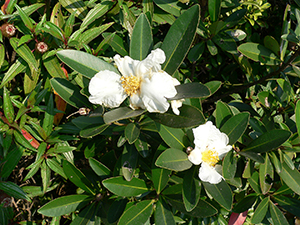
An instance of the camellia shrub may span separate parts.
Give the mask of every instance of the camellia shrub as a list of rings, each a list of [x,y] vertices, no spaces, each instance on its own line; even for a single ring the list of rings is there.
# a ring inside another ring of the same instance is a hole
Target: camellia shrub
[[[62,0],[56,1],[2,0],[0,8],[0,224],[73,224],[165,225],[180,224],[299,224],[300,212],[300,175],[299,171],[300,133],[300,1],[242,0],[142,0],[138,1],[108,0]]]

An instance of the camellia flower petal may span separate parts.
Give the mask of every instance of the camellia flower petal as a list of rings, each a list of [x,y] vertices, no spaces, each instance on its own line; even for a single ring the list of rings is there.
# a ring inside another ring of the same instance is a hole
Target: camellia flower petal
[[[197,165],[201,164],[199,171],[199,178],[203,181],[215,184],[219,183],[224,178],[217,172],[216,167],[218,162],[223,159],[227,152],[231,150],[233,146],[228,145],[229,139],[227,135],[223,133],[213,125],[211,121],[207,121],[204,125],[201,125],[193,130],[194,137],[195,149],[190,152],[188,158],[193,164]]]
[[[174,97],[177,93],[175,86],[181,84],[178,80],[172,77],[166,72],[161,70],[161,65],[166,59],[164,52],[160,49],[153,50],[143,61],[134,60],[128,56],[123,57],[123,58],[118,55],[114,57],[115,62],[122,76],[114,72],[106,70],[98,72],[91,80],[89,86],[89,91],[91,95],[88,100],[94,104],[102,104],[107,107],[112,108],[118,107],[129,95],[130,98],[130,106],[133,110],[139,108],[146,109],[150,112],[158,112],[163,113],[167,111],[170,105],[167,99]],[[171,101],[173,112],[178,115],[179,112],[178,108],[182,106],[182,100]]]

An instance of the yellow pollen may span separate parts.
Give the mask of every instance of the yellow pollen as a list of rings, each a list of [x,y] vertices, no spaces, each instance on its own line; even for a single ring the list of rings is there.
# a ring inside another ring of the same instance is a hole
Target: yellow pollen
[[[130,76],[123,76],[120,78],[122,86],[124,89],[127,95],[132,96],[130,95],[135,94],[140,87],[140,79],[137,77],[132,75]]]
[[[219,157],[217,152],[215,151],[209,150],[205,150],[207,151],[202,152],[202,161],[205,162],[211,166],[215,166],[215,164],[219,161]]]

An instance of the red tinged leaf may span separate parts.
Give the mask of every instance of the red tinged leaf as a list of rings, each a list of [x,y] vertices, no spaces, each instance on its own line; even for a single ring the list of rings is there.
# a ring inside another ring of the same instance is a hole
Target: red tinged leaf
[[[246,211],[245,211],[242,213],[235,213],[233,212],[230,217],[228,224],[229,225],[242,225],[246,219],[248,210]]]
[[[62,111],[65,112],[67,104],[59,95],[55,94],[55,99],[56,107],[57,109]],[[54,124],[57,125],[59,124],[64,115],[64,113],[56,113],[54,117]]]
[[[10,1],[11,0],[6,0],[2,7],[1,8],[2,12],[5,14],[6,14],[6,10],[8,5]]]
[[[27,130],[22,129],[21,132],[22,130],[22,134],[26,139],[27,140],[28,140],[31,145],[35,148],[38,149],[38,148],[40,144],[31,134],[26,131]]]

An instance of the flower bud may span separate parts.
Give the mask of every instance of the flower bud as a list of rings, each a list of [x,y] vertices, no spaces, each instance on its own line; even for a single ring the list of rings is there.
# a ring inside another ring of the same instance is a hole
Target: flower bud
[[[15,35],[16,31],[16,29],[13,24],[9,24],[5,23],[7,24],[3,24],[0,29],[3,35],[3,36],[7,37],[11,37]]]
[[[47,51],[48,49],[48,47],[46,43],[44,42],[38,42],[36,45],[36,49],[41,53],[43,53]]]

